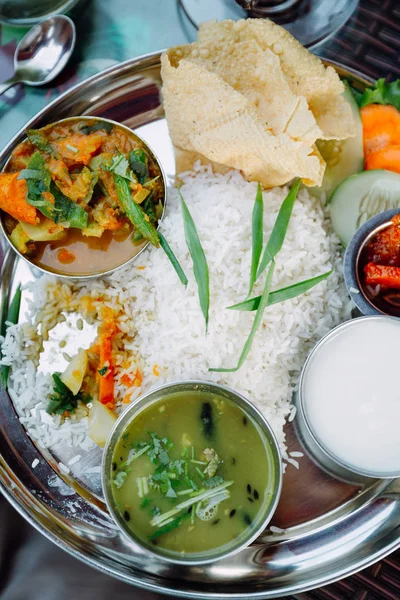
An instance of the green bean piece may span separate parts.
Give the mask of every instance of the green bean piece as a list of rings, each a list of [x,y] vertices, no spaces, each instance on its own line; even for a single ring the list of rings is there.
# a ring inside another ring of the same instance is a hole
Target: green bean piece
[[[160,244],[157,232],[150,220],[146,220],[146,215],[140,205],[137,205],[133,200],[128,181],[114,172],[114,181],[118,197],[121,207],[137,230],[155,247],[159,247]]]

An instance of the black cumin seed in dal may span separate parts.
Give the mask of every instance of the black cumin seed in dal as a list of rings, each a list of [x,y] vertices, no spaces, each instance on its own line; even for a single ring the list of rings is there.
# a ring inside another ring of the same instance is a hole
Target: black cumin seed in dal
[[[115,471],[117,467],[117,466],[116,462],[113,462],[112,465],[112,470]]]
[[[253,494],[255,500],[258,500],[259,499],[259,495],[258,491],[254,489]]]
[[[244,515],[244,520],[247,525],[251,525],[252,521],[250,517],[246,512]]]
[[[130,515],[128,511],[126,509],[124,512],[124,517],[126,521],[130,521]]]
[[[243,416],[243,425],[246,426],[247,426],[247,423],[248,421],[246,416]]]
[[[247,488],[245,489],[247,489],[247,493],[250,494],[252,493],[252,488],[250,484],[247,484]]]
[[[252,499],[254,498],[248,497],[248,501],[252,503],[253,503],[254,500]]]
[[[232,509],[230,512],[229,517],[232,518],[233,518],[236,513],[236,509]]]
[[[216,525],[220,522],[220,518],[217,519],[212,522],[212,525]]]
[[[234,457],[231,458],[231,463],[232,465],[236,465],[236,458]]]

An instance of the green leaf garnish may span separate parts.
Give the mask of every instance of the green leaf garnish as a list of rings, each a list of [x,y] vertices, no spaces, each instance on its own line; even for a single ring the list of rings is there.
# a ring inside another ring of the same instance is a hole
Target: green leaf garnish
[[[110,163],[105,164],[104,162],[102,166],[103,170],[109,171],[114,173],[127,180],[132,182],[137,183],[137,180],[130,169],[128,159],[121,153],[120,153],[113,156]]]
[[[186,512],[167,524],[161,527],[147,538],[151,541],[175,529],[180,526],[182,521],[190,517],[190,513]]]
[[[224,478],[221,476],[215,476],[208,479],[203,482],[204,487],[209,488],[213,488],[220,485],[224,482]]]
[[[371,104],[376,104],[391,105],[400,110],[400,79],[387,84],[385,80],[386,79],[382,78],[378,80],[373,88],[366,88],[359,101],[361,107]]]
[[[104,366],[100,369],[98,369],[98,373],[102,376],[103,376],[107,373],[108,369],[108,366],[106,365]]]
[[[28,179],[33,179],[37,180],[41,179],[42,175],[41,171],[36,169],[32,169],[26,168],[28,169],[22,169],[19,174],[17,178],[18,180],[23,179],[27,180]]]
[[[83,125],[80,129],[80,130],[83,134],[87,135],[90,133],[102,130],[106,131],[106,133],[110,133],[113,128],[113,124],[109,122],[105,121],[98,121],[98,122],[92,125]]]
[[[249,295],[251,294],[257,277],[257,272],[263,245],[263,198],[261,186],[262,185],[258,184],[256,197],[252,214],[252,255],[250,276]]]
[[[150,503],[150,499],[146,497],[141,501],[140,508],[142,508],[142,509],[147,507]]]
[[[26,133],[29,140],[38,150],[45,152],[49,154],[53,154],[52,148],[46,136],[42,131],[33,129],[27,129]]]
[[[179,262],[168,243],[162,233],[158,231],[158,235],[161,248],[162,248],[170,261],[180,280],[183,285],[187,287],[188,280]]]
[[[302,184],[300,178],[292,187],[289,193],[283,202],[277,216],[260,265],[258,269],[256,278],[258,279],[268,265],[275,257],[281,249],[285,238],[289,222],[300,185]]]
[[[148,162],[148,156],[146,152],[141,148],[136,148],[129,153],[129,161],[130,167],[135,174],[138,178],[140,183],[143,184],[149,175]]]
[[[179,188],[178,192],[180,197],[184,227],[185,239],[192,258],[195,278],[197,283],[200,304],[202,312],[204,316],[207,330],[208,326],[210,297],[209,288],[209,273],[208,266],[205,254],[201,244],[195,224],[184,199]]]
[[[1,326],[2,331],[2,335],[5,335],[7,328],[6,322],[14,324],[18,323],[20,308],[21,298],[22,294],[21,289],[21,284],[19,284],[9,306],[6,319],[3,319]],[[4,390],[6,391],[8,386],[8,379],[10,367],[7,365],[0,365],[0,382]]]
[[[61,381],[60,374],[56,373],[52,375],[54,383],[53,393],[49,400],[48,404],[45,411],[50,414],[62,414],[66,411],[73,413],[77,407],[79,400],[85,404],[91,401],[91,397],[80,392],[74,396],[73,392]]]
[[[242,351],[237,366],[229,369],[221,368],[210,368],[209,371],[216,372],[234,372],[240,369],[248,355],[255,335],[261,323],[264,312],[267,305],[275,266],[274,260],[272,258],[267,275],[263,293],[260,300],[250,333]]]
[[[270,292],[267,307],[296,297],[306,292],[322,281],[329,277],[333,273],[333,269],[323,274],[317,276],[280,289],[276,290]],[[228,307],[226,308],[229,310],[252,311],[257,310],[262,296],[258,296]]]

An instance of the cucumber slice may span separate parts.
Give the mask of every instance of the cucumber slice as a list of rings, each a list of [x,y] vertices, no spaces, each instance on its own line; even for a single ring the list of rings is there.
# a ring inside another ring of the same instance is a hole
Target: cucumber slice
[[[317,145],[318,149],[326,163],[326,169],[323,181],[321,186],[317,188],[310,188],[310,191],[320,199],[324,193],[328,202],[336,187],[345,179],[349,176],[363,171],[364,165],[363,140],[363,131],[359,108],[351,91],[347,87],[343,93],[343,95],[352,108],[352,112],[356,127],[356,133],[355,137],[344,140],[321,140],[317,141]]]
[[[330,214],[333,228],[343,244],[347,245],[358,228],[371,217],[387,210],[400,207],[400,174],[384,170],[370,170],[349,177],[338,186],[331,197],[330,206]]]

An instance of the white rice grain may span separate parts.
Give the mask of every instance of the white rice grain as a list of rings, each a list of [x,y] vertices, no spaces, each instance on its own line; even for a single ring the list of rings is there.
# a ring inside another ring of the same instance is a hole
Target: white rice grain
[[[99,324],[98,308],[103,302],[115,313],[118,330],[114,343],[116,365],[115,388],[119,411],[142,393],[163,383],[185,379],[205,379],[228,385],[251,399],[269,420],[280,445],[285,460],[298,468],[300,463],[286,453],[284,423],[294,419],[296,410],[292,403],[292,397],[302,365],[313,344],[340,322],[350,317],[350,308],[342,276],[340,243],[330,231],[319,202],[304,189],[300,189],[282,249],[276,259],[273,290],[333,270],[332,275],[302,296],[268,307],[247,359],[239,371],[232,373],[212,373],[210,367],[231,367],[235,365],[249,333],[255,313],[225,309],[247,297],[251,257],[251,217],[257,186],[233,171],[225,175],[213,174],[209,167],[198,166],[195,172],[186,173],[181,190],[193,217],[208,261],[210,276],[210,308],[208,334],[200,308],[192,261],[185,242],[177,190],[170,190],[168,208],[161,228],[190,281],[187,287],[181,285],[164,253],[151,247],[141,254],[140,260],[106,278],[77,283],[61,282],[52,277],[43,277],[30,287],[33,294],[26,324],[9,327],[3,346],[2,364],[10,364],[10,394],[20,418],[33,440],[43,447],[51,447],[59,442],[86,451],[95,446],[87,434],[87,408],[83,408],[69,419],[54,418],[46,414],[46,404],[52,389],[51,377],[37,371],[41,341],[66,313],[78,313],[89,323]],[[267,240],[288,187],[264,192],[264,233]],[[265,275],[255,285],[254,296],[262,292]],[[40,320],[40,336],[37,331]]]

